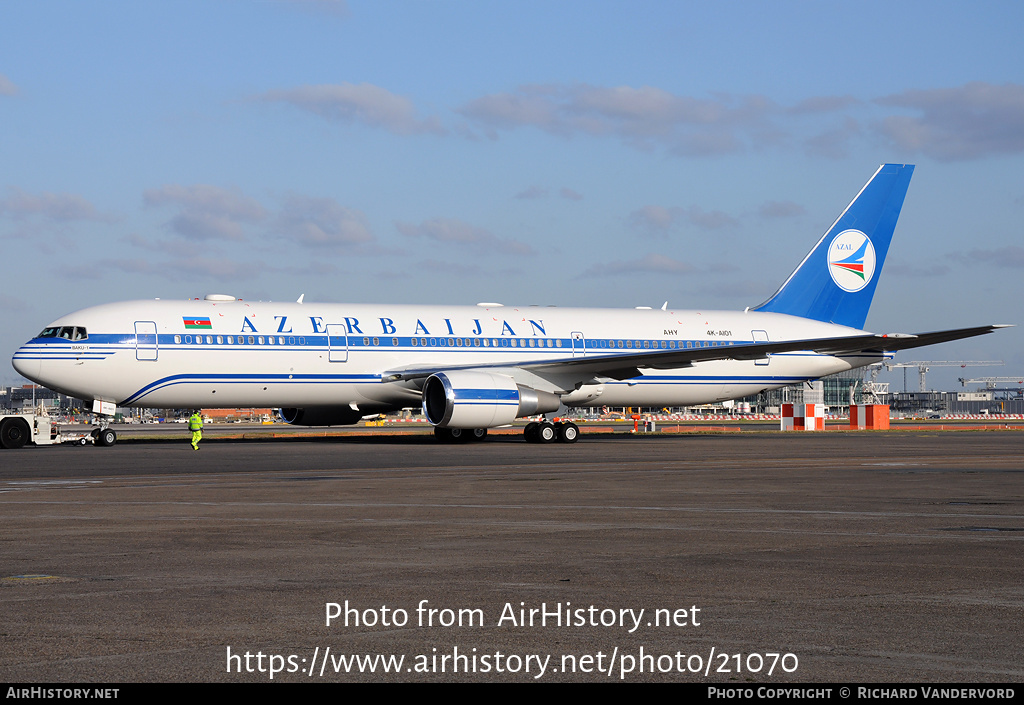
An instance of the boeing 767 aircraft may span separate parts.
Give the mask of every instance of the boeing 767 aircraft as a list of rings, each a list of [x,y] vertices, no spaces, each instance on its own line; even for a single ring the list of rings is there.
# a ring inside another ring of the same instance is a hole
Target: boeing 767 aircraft
[[[915,334],[873,334],[862,330],[914,167],[885,163],[877,171],[773,296],[758,306],[740,312],[530,307],[483,303],[474,306],[372,305],[248,302],[221,294],[187,301],[151,300],[106,304],[77,311],[53,321],[15,353],[12,364],[20,374],[51,389],[94,402],[94,410],[110,415],[115,405],[154,407],[281,407],[285,421],[306,426],[352,424],[367,415],[420,406],[440,438],[484,437],[487,429],[511,424],[516,418],[554,412],[562,406],[684,406],[738,398],[871,364],[890,352],[990,333],[997,325]],[[580,430],[573,424],[544,422],[528,425],[526,440],[574,442]],[[111,444],[117,439],[101,420],[101,442]]]

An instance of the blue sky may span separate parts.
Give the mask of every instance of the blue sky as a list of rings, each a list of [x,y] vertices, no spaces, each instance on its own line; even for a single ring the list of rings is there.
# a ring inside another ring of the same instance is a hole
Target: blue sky
[[[85,306],[130,298],[187,298],[222,292],[248,299],[308,301],[537,304],[741,309],[767,299],[882,161],[918,165],[866,326],[871,330],[911,332],[998,322],[1023,324],[1020,277],[1024,270],[1024,65],[1018,45],[1024,10],[1020,3],[622,2],[432,2],[255,0],[58,2],[13,0],[0,7],[0,246],[3,252],[0,351],[6,355],[56,317]],[[985,337],[901,354],[900,360],[1003,359],[1006,367],[973,370],[978,375],[1024,375],[1024,333],[1018,328]],[[964,370],[934,370],[934,386],[953,388]],[[21,383],[8,365],[0,383]]]

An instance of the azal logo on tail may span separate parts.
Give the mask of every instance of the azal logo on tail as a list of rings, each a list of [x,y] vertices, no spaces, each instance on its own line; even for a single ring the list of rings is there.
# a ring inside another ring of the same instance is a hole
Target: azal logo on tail
[[[831,277],[836,285],[847,292],[857,292],[864,288],[872,279],[876,263],[874,247],[867,236],[858,230],[846,230],[835,237],[829,248],[828,255],[828,266]]]

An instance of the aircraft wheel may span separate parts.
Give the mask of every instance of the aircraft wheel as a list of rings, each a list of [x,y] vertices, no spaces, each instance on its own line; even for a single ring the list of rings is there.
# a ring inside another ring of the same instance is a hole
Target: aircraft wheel
[[[540,424],[537,422],[529,422],[524,429],[524,437],[527,442],[538,442],[538,440],[536,432]]]
[[[23,447],[28,442],[30,435],[30,430],[26,422],[21,419],[8,418],[0,422],[0,447],[8,449],[15,449]]]
[[[558,428],[558,441],[565,443],[574,443],[577,441],[579,434],[579,429],[577,425],[567,421]]]
[[[488,433],[488,429],[484,428],[478,428],[472,429],[468,432],[468,440],[475,441],[480,441],[485,439]]]
[[[536,431],[537,440],[541,443],[549,443],[555,440],[558,434],[553,424],[545,421],[540,423]]]
[[[100,446],[109,447],[115,445],[117,438],[114,430],[108,428],[100,431],[97,437],[97,441]]]
[[[470,438],[470,434],[467,429],[455,428],[450,428],[434,427],[435,436],[441,443],[454,443],[466,441]]]

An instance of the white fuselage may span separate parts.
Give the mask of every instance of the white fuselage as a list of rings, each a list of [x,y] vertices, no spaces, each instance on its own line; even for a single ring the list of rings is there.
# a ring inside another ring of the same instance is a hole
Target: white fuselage
[[[401,370],[485,365],[532,387],[558,393],[569,406],[678,406],[732,399],[866,365],[881,359],[876,353],[836,357],[806,351],[779,353],[757,360],[696,362],[692,367],[670,370],[643,370],[633,379],[581,378],[570,386],[565,379],[542,378],[520,368],[524,364],[660,350],[857,335],[854,329],[776,313],[497,306],[422,306],[211,301],[184,301],[154,300],[117,303],[88,308],[60,318],[48,328],[76,327],[85,334],[78,340],[50,336],[34,338],[17,351],[12,362],[23,376],[75,397],[143,407],[316,407],[347,406],[368,413],[420,405],[419,385],[390,375]]]

